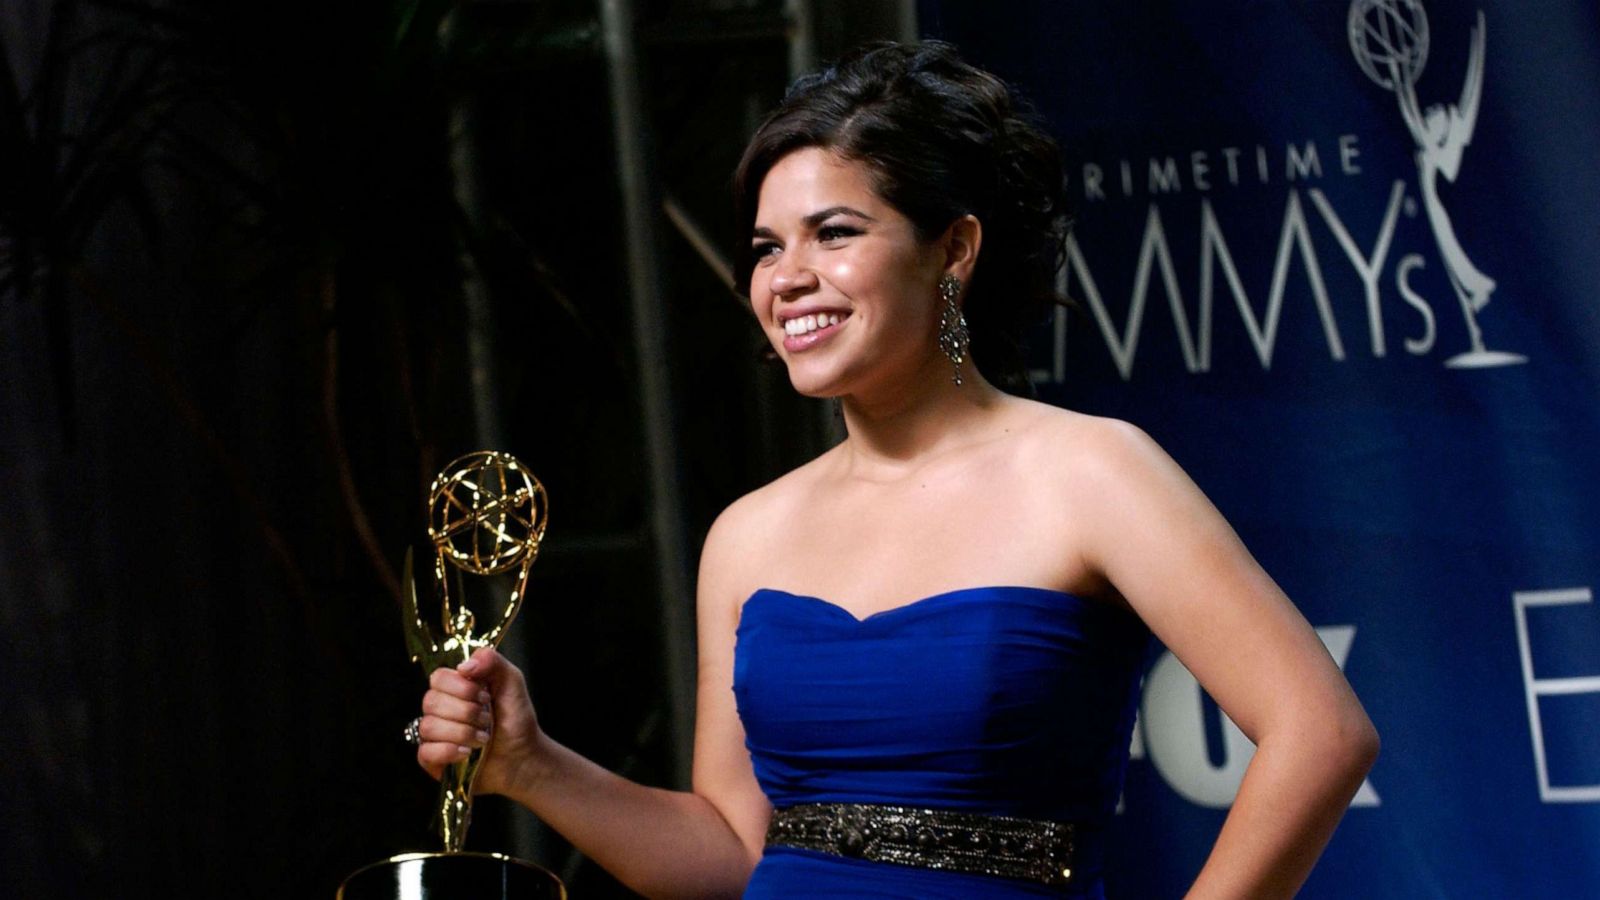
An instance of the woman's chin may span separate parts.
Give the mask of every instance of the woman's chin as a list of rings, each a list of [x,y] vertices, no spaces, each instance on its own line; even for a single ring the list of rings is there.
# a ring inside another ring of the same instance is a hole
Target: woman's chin
[[[792,389],[803,396],[820,399],[830,395],[829,388],[833,382],[835,373],[825,367],[815,365],[812,360],[803,358],[798,359],[780,352],[779,359],[783,364]]]
[[[803,367],[789,366],[788,373],[792,388],[801,395],[813,399],[831,399],[839,397],[846,393],[839,381],[833,374],[810,371]]]
[[[811,399],[826,400],[841,397],[845,392],[830,383],[810,383],[798,381],[791,377],[791,385],[798,394]]]

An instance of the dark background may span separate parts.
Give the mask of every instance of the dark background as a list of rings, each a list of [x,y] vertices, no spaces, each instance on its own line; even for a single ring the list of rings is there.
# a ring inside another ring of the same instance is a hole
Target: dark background
[[[582,2],[386,2],[235,4],[140,0],[7,0],[0,18],[0,577],[0,731],[7,786],[0,793],[0,894],[18,897],[329,897],[350,870],[400,851],[437,848],[429,822],[436,791],[399,738],[424,686],[398,626],[398,567],[407,547],[424,547],[426,486],[448,459],[492,443],[521,457],[550,490],[551,528],[507,649],[526,663],[547,729],[600,763],[653,785],[681,782],[660,571],[688,572],[708,522],[729,501],[813,454],[829,440],[830,412],[795,397],[770,363],[744,304],[658,212],[655,322],[671,361],[659,372],[640,365],[625,251],[642,237],[625,226],[600,6]],[[895,4],[656,1],[632,7],[654,208],[668,200],[725,256],[732,232],[727,178],[749,133],[803,59],[903,27]],[[561,873],[578,898],[626,894],[521,812],[482,799],[468,848],[519,852]],[[662,518],[681,533],[682,558],[661,560],[641,390],[665,385],[668,445],[680,502]]]
[[[515,452],[549,487],[552,521],[524,611],[504,647],[527,667],[547,729],[603,765],[650,784],[683,786],[689,590],[702,533],[725,503],[822,449],[838,428],[829,408],[796,398],[720,272],[732,237],[727,179],[746,138],[792,76],[865,39],[921,31],[957,41],[967,58],[1023,85],[1062,138],[1070,168],[1219,148],[1360,137],[1362,176],[1315,180],[1083,203],[1074,231],[1116,324],[1128,323],[1139,237],[1153,207],[1165,217],[1187,303],[1196,299],[1199,205],[1213,202],[1259,309],[1290,192],[1322,189],[1358,235],[1373,235],[1395,180],[1415,195],[1415,147],[1389,95],[1359,71],[1345,31],[1352,0],[1263,3],[944,3],[837,0],[353,0],[257,4],[162,0],[0,1],[0,644],[0,897],[329,897],[346,873],[399,851],[432,849],[435,790],[398,737],[423,688],[399,629],[398,568],[407,548],[423,549],[427,483],[454,456],[491,445]],[[1056,364],[1049,332],[1034,344],[1045,401],[1137,421],[1191,473],[1314,625],[1357,629],[1345,670],[1385,739],[1371,782],[1383,804],[1351,810],[1302,894],[1306,896],[1592,896],[1597,806],[1542,797],[1513,602],[1522,591],[1593,586],[1600,357],[1595,230],[1595,4],[1428,3],[1436,43],[1421,90],[1429,104],[1456,96],[1479,6],[1490,29],[1483,116],[1446,205],[1468,251],[1501,285],[1480,320],[1493,347],[1527,354],[1527,364],[1466,372],[1444,364],[1467,340],[1427,218],[1402,216],[1382,288],[1389,354],[1367,348],[1362,286],[1308,206],[1348,355],[1331,359],[1297,265],[1271,369],[1258,361],[1226,296],[1219,295],[1214,366],[1190,372],[1157,284],[1135,372],[1119,373],[1094,317],[1072,318]],[[1203,860],[1227,809],[1181,797],[1172,774],[1142,751],[1132,761],[1110,862],[1114,895],[1177,896]],[[523,812],[484,798],[468,846],[516,853],[560,872],[578,899],[628,895]],[[1545,698],[1554,782],[1596,783],[1593,693]],[[1540,674],[1595,673],[1594,605],[1532,615]],[[1437,346],[1420,356],[1402,349],[1419,324],[1391,278],[1403,252],[1425,260],[1414,281],[1438,315]],[[1194,689],[1207,729],[1202,774],[1223,764],[1220,713]],[[1146,694],[1137,749],[1161,737]],[[613,100],[613,85],[641,88],[639,104]]]

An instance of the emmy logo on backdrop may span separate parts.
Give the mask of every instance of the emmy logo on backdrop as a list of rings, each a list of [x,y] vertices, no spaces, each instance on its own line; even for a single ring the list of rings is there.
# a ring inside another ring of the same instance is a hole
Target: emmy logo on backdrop
[[[1428,21],[1420,0],[1353,0],[1347,21],[1351,49],[1361,70],[1377,85],[1396,94],[1403,120],[1418,146],[1416,157],[1424,206],[1451,283],[1459,298],[1472,348],[1445,361],[1451,368],[1485,368],[1526,362],[1525,355],[1486,349],[1476,316],[1488,303],[1496,282],[1473,265],[1457,237],[1449,215],[1438,194],[1439,176],[1453,183],[1457,177],[1464,152],[1473,135],[1484,84],[1485,20],[1480,10],[1472,35],[1472,44],[1461,96],[1456,104],[1419,107],[1415,88],[1427,60],[1429,45]]]
[[[547,521],[547,499],[543,486],[517,459],[501,451],[481,451],[459,458],[443,470],[430,486],[428,532],[435,550],[431,596],[438,600],[442,633],[435,633],[419,605],[410,550],[405,556],[403,592],[405,633],[410,656],[430,675],[436,668],[457,666],[479,648],[497,646],[522,605],[531,566],[538,554]],[[471,816],[473,786],[486,748],[477,749],[445,770],[441,779],[437,818],[445,852],[404,854],[366,867],[348,877],[335,900],[466,900],[472,898],[565,898],[565,890],[557,878],[539,867],[501,854],[464,852],[465,838]],[[513,588],[480,620],[488,626],[479,632],[480,617],[469,608],[460,573],[493,576],[515,571]],[[456,586],[454,602],[449,587],[454,573]]]

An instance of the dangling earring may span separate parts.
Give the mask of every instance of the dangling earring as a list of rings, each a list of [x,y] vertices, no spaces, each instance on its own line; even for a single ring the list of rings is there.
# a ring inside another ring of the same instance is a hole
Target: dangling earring
[[[938,288],[944,303],[939,326],[938,345],[953,365],[953,383],[959,386],[963,384],[961,369],[966,359],[970,343],[970,336],[966,320],[956,302],[962,287],[961,281],[954,275],[946,274],[938,281]]]

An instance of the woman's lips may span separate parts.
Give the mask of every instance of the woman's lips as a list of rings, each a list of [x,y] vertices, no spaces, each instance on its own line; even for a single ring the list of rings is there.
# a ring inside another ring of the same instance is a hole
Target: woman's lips
[[[827,340],[843,328],[849,318],[849,314],[823,313],[814,316],[798,317],[785,323],[786,334],[783,340],[783,347],[790,352],[800,352],[810,349]]]

